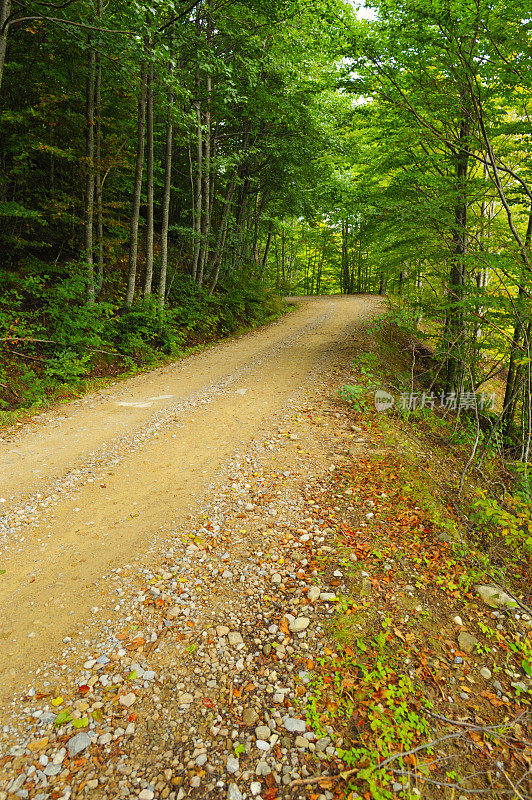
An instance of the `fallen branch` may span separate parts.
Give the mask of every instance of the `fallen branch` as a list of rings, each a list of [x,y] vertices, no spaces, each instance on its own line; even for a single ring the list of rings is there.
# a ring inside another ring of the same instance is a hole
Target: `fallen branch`
[[[434,714],[430,715],[441,719],[450,723],[465,727],[467,729],[440,737],[424,744],[419,745],[409,750],[396,753],[387,758],[382,762],[374,767],[374,771],[379,771],[386,768],[390,764],[397,760],[424,750],[431,749],[436,747],[444,742],[461,738],[471,731],[482,732],[492,732],[504,728],[508,728],[520,719],[525,714],[522,714],[510,723],[502,725],[481,726],[457,721]],[[317,783],[323,780],[345,780],[356,773],[360,772],[360,767],[356,767],[342,772],[337,775],[326,775],[312,776],[307,778],[294,780],[289,784],[289,788]]]

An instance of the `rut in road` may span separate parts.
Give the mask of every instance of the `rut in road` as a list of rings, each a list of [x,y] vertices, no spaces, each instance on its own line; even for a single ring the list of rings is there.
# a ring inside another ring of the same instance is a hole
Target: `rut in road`
[[[187,514],[193,512],[206,488],[224,480],[223,465],[258,437],[265,437],[290,399],[339,357],[341,364],[350,362],[355,325],[377,313],[381,300],[368,297],[332,297],[299,301],[297,309],[277,323],[237,339],[214,346],[202,354],[127,381],[42,416],[0,446],[2,517],[0,521],[0,566],[4,571],[0,585],[0,636],[4,644],[0,675],[0,686],[4,701],[8,701],[15,689],[25,685],[42,661],[59,652],[64,639],[72,636],[101,606],[102,576],[134,559],[148,560],[158,537],[182,524]]]

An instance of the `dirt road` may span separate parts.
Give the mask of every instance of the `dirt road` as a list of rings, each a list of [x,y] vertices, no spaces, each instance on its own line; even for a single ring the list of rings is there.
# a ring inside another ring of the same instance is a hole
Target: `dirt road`
[[[208,485],[216,481],[219,469],[239,448],[243,450],[261,428],[261,435],[275,423],[276,413],[310,378],[340,354],[346,364],[352,354],[355,323],[376,314],[381,301],[368,297],[327,297],[300,301],[296,309],[277,323],[231,341],[223,342],[197,355],[100,391],[38,418],[0,442],[0,642],[0,691],[6,700],[39,664],[61,648],[61,643],[98,605],[98,579],[107,571],[149,550],[154,534],[189,514]]]

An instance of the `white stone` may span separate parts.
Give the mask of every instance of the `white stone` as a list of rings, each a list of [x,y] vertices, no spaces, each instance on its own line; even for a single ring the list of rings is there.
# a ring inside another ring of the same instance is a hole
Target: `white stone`
[[[287,731],[291,732],[300,733],[304,733],[306,730],[306,724],[304,720],[287,716],[285,716],[283,720],[284,726]]]
[[[319,599],[320,595],[320,591],[319,587],[315,586],[311,586],[308,591],[307,596],[310,602],[314,603]]]
[[[133,705],[136,700],[136,695],[132,692],[119,696],[119,703],[125,707],[129,707]]]
[[[499,587],[493,584],[488,584],[486,585],[477,585],[474,587],[477,592],[485,604],[493,608],[515,608],[519,606],[514,600]]]
[[[227,760],[226,765],[227,771],[231,774],[236,773],[239,769],[239,759],[232,756],[229,756]]]
[[[298,617],[290,623],[289,627],[291,632],[296,633],[306,630],[310,624],[310,619],[306,617]]]

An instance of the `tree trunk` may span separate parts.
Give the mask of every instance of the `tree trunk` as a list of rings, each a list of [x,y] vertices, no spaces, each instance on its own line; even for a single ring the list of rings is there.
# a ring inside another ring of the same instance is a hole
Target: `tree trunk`
[[[161,265],[159,278],[158,297],[158,302],[161,309],[164,307],[165,302],[168,256],[168,241],[169,213],[171,190],[172,158],[173,128],[173,121],[172,116],[173,112],[174,96],[171,90],[168,93],[168,101],[166,125],[165,164],[162,206],[161,241]],[[170,61],[168,69],[168,73],[171,79],[174,73],[174,62]]]
[[[136,160],[130,229],[130,239],[129,270],[127,290],[125,301],[125,307],[130,308],[133,302],[135,290],[138,249],[138,230],[144,156],[147,82],[147,69],[144,62],[141,67],[140,78],[141,85],[138,102],[137,135],[137,145]]]
[[[273,221],[270,221],[268,231],[265,247],[261,263],[261,267],[259,275],[259,279],[263,280],[262,279],[267,265],[269,252],[271,244],[272,237],[273,231]]]
[[[152,62],[149,64],[147,78],[146,121],[147,156],[146,175],[147,213],[146,256],[144,291],[144,296],[150,296],[152,292],[154,252],[154,142],[153,119],[153,92],[154,74]]]
[[[517,364],[523,349],[521,343],[523,332],[523,304],[527,293],[524,286],[522,277],[520,282],[517,306],[517,318],[514,328],[512,340],[503,406],[504,410],[501,422],[505,435],[509,435],[514,420],[517,402],[518,391],[522,375],[522,366]],[[529,211],[527,229],[524,243],[528,253],[532,240],[532,204]],[[525,345],[529,345],[525,331]]]
[[[93,243],[94,194],[95,186],[94,159],[94,116],[95,94],[95,52],[91,45],[89,37],[88,63],[86,87],[86,164],[85,205],[84,258],[86,266],[87,284],[87,300],[90,306],[95,303],[95,293]]]
[[[0,90],[2,83],[3,73],[7,44],[8,27],[9,29],[8,21],[11,11],[11,0],[0,0]]]
[[[211,296],[217,284],[221,265],[224,254],[232,202],[236,187],[237,173],[235,169],[227,190],[222,217],[220,224],[218,236],[213,259],[213,266],[211,278],[209,285],[209,294]]]
[[[201,102],[199,98],[200,84],[200,75],[199,68],[196,72],[196,88],[197,98],[195,102],[196,117],[197,155],[193,203],[194,207],[193,242],[193,251],[192,278],[196,283],[201,249],[202,204],[203,172],[203,144],[202,121]]]
[[[465,258],[467,251],[467,181],[469,141],[469,119],[464,115],[461,124],[456,160],[455,173],[457,197],[454,210],[453,247],[449,285],[450,306],[447,316],[447,336],[446,345],[448,349],[448,355],[445,368],[445,386],[448,391],[458,390],[462,382],[463,368],[464,321],[461,305],[465,280]]]
[[[207,97],[205,106],[204,123],[204,150],[202,187],[203,201],[203,207],[201,225],[201,235],[200,252],[197,269],[196,282],[198,286],[202,286],[206,260],[209,250],[209,240],[211,224],[211,204],[210,199],[211,177],[211,100],[212,80],[210,75],[206,75],[206,91]]]
[[[103,240],[103,216],[102,193],[101,156],[101,138],[102,134],[101,123],[101,88],[102,68],[100,56],[97,52],[96,57],[95,88],[94,92],[95,112],[95,166],[94,170],[95,180],[96,224],[96,249],[97,257],[96,280],[96,295],[100,293],[103,287],[104,265]],[[100,25],[102,17],[102,0],[97,0],[97,16]]]

